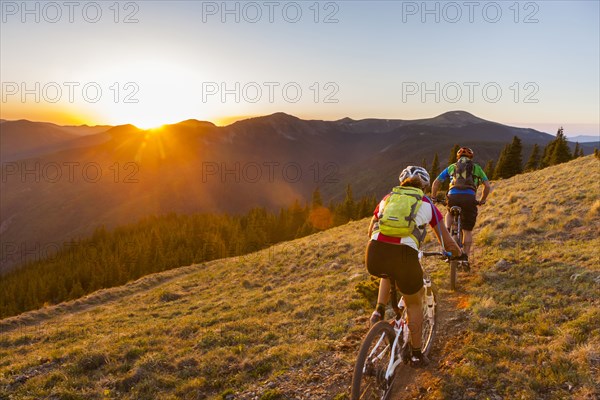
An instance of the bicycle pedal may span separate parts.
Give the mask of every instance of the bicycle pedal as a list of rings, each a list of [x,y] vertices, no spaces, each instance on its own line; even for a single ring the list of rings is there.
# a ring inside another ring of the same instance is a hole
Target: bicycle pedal
[[[370,365],[365,368],[364,375],[369,376],[377,376],[377,370],[371,365]]]

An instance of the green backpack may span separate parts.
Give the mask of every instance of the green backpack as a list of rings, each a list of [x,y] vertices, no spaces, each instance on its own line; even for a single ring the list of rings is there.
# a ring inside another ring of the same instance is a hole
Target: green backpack
[[[415,219],[418,211],[422,205],[423,191],[417,188],[411,187],[401,187],[399,186],[394,188],[385,202],[383,209],[379,213],[379,229],[381,233],[387,236],[404,238],[405,237],[410,237],[419,245],[426,235],[425,226],[417,226]]]

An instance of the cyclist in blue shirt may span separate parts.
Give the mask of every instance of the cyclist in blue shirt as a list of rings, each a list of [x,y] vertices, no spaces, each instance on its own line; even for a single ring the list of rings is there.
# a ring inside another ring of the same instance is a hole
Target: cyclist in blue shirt
[[[447,201],[448,209],[454,206],[461,206],[461,224],[463,232],[463,250],[466,255],[470,255],[470,251],[472,243],[472,231],[475,225],[477,216],[477,205],[484,205],[491,190],[491,186],[488,178],[481,167],[472,161],[474,153],[470,148],[462,147],[457,151],[457,162],[449,166],[437,177],[432,186],[432,197],[435,199],[440,188],[443,182],[450,179],[450,188],[447,195]],[[483,193],[479,201],[476,199],[477,187],[482,184],[484,185]],[[448,228],[451,224],[451,214],[447,212],[445,218],[445,223]],[[466,270],[470,269],[468,261],[463,263]]]

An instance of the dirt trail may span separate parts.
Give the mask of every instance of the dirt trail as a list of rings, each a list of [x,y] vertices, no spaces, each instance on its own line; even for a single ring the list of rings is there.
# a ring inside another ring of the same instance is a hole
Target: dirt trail
[[[424,399],[429,397],[436,388],[440,385],[442,376],[444,371],[452,368],[451,353],[456,342],[460,342],[462,336],[466,330],[469,316],[466,310],[468,298],[469,277],[465,274],[461,273],[458,278],[460,287],[455,293],[448,290],[438,290],[438,305],[437,310],[438,324],[432,350],[429,355],[431,365],[422,369],[416,369],[409,366],[402,365],[395,380],[392,394],[390,400]],[[447,284],[446,281],[440,284]],[[474,274],[478,272],[470,272]]]

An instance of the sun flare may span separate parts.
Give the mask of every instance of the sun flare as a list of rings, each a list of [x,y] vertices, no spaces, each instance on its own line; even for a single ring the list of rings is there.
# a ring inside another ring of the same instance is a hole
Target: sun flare
[[[141,122],[137,122],[133,123],[133,125],[141,130],[154,132],[159,130],[163,128],[166,124],[164,123],[159,123],[152,121],[145,122],[143,121],[139,121]]]

